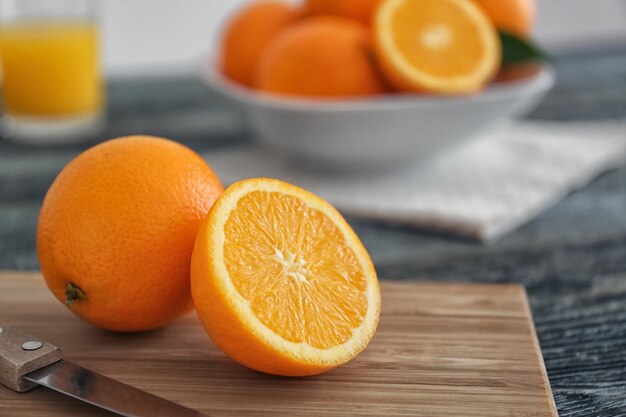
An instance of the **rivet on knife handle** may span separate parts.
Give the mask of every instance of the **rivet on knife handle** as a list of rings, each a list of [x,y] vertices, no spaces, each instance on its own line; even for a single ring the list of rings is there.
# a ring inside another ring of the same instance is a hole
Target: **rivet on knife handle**
[[[26,374],[44,367],[58,361],[62,358],[60,350],[56,346],[38,339],[16,330],[4,324],[0,323],[0,383],[16,391],[21,392],[28,391],[38,385],[22,378]]]

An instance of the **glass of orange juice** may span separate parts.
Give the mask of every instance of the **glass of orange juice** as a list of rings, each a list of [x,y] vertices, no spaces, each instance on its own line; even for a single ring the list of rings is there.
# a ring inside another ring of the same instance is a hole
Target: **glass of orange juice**
[[[0,125],[3,136],[36,143],[65,142],[89,137],[99,130],[102,124],[103,86],[100,70],[99,36],[97,24],[98,0],[0,0],[0,84],[3,112]]]

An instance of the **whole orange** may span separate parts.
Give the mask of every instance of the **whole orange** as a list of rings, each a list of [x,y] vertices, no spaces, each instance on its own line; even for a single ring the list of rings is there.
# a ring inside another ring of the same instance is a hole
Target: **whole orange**
[[[268,45],[260,57],[256,70],[254,86],[261,90],[280,94],[321,97],[341,97],[364,96],[383,93],[386,89],[374,61],[369,33],[365,26],[351,19],[332,16],[321,16],[307,19],[292,25],[279,33]]]
[[[260,1],[248,5],[236,13],[227,24],[223,35],[221,53],[219,60],[221,70],[228,78],[245,85],[251,85],[253,69],[261,52],[276,33],[294,21],[300,13],[292,6],[278,1]]]
[[[368,24],[370,23],[374,12],[378,4],[382,0],[306,0],[305,8],[308,14],[317,15],[336,15],[355,19],[363,23]]]
[[[74,313],[98,327],[116,331],[141,331],[159,327],[189,311],[192,307],[189,278],[191,253],[199,225],[224,188],[210,167],[193,151],[175,142],[160,138],[144,136],[131,136],[108,141],[91,148],[74,159],[61,171],[47,192],[39,217],[37,233],[37,251],[43,275],[51,292]]]
[[[486,13],[494,23],[497,28],[508,31],[517,35],[526,37],[530,35],[534,22],[536,9],[534,0],[474,0]]]

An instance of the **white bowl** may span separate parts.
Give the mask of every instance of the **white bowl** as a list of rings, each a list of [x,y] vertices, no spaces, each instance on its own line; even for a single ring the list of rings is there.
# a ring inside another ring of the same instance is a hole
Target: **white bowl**
[[[332,100],[298,98],[261,93],[240,86],[230,81],[215,70],[213,65],[207,65],[200,74],[210,88],[235,102],[243,111],[253,129],[262,143],[290,156],[331,167],[365,169],[397,166],[421,159],[431,159],[442,151],[479,134],[499,121],[528,112],[537,105],[554,84],[554,70],[546,65],[536,74],[526,79],[490,85],[484,92],[470,96],[438,97],[414,94],[391,94],[368,98]]]

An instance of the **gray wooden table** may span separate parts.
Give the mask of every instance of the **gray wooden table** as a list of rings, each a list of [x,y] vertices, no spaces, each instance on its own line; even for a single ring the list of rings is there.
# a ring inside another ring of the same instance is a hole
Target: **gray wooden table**
[[[370,251],[382,279],[410,279],[522,283],[529,293],[539,336],[560,416],[626,416],[626,167],[603,175],[584,189],[569,196],[561,203],[495,244],[488,246],[409,229],[370,222],[352,220],[353,225]],[[0,140],[0,269],[38,269],[35,251],[35,229],[38,210],[45,191],[62,166],[79,152],[100,140],[135,133],[153,134],[176,139],[199,151],[244,143],[252,140],[236,112],[192,77],[112,80],[109,86],[109,123],[106,131],[93,140],[72,146],[32,148]],[[554,91],[530,118],[553,120],[626,118],[626,50],[625,46],[560,55],[555,58],[559,79]]]

